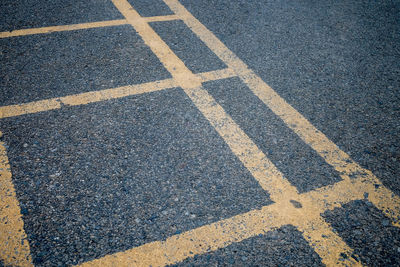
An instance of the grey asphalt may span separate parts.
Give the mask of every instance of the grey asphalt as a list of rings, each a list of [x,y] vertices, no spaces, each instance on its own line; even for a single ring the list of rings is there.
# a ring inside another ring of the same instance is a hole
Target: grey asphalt
[[[270,199],[179,87],[168,90],[85,105],[0,120],[0,128],[5,142],[34,263],[38,266],[61,266],[77,264],[173,235],[272,203]],[[213,0],[180,0],[183,5],[267,83],[323,133],[362,166],[372,171],[391,191],[400,194],[400,1],[363,1]],[[0,106],[169,78],[171,76],[129,25],[0,39]],[[206,82],[203,86],[300,192],[305,192],[341,181],[339,175],[289,129],[236,78]],[[400,233],[378,209],[364,199],[322,214],[332,227],[354,251],[353,257],[369,266],[398,266],[400,262]],[[289,225],[276,230],[182,262],[178,266],[322,266],[321,260],[295,228]],[[117,19],[123,18],[109,0],[69,1],[0,1],[0,31]],[[224,64],[179,21],[150,23],[154,29],[194,73],[225,68]],[[168,15],[172,12],[159,0],[128,0],[142,16]]]

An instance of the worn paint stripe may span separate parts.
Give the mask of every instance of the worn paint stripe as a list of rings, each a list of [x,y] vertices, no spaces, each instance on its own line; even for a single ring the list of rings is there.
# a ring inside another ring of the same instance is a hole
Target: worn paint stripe
[[[349,256],[352,254],[352,250],[335,234],[331,231],[329,226],[314,212],[310,210],[297,209],[290,205],[287,205],[288,200],[281,202],[266,206],[258,210],[254,210],[182,233],[168,238],[164,241],[156,241],[118,253],[110,255],[85,263],[79,266],[163,266],[176,263],[199,254],[215,251],[236,242],[240,242],[246,239],[260,235],[276,229],[284,225],[291,224],[297,227],[304,235],[311,245],[318,253],[327,255],[324,262],[327,266],[336,265],[348,265],[357,266],[361,265],[353,259],[345,259],[337,256],[344,252]],[[310,192],[299,195],[300,199],[305,199],[310,198]]]
[[[4,142],[0,142],[0,261],[6,266],[33,266],[30,254],[30,248],[24,228],[24,224],[22,218],[14,186],[12,182],[12,176],[8,160],[6,148]],[[0,131],[0,137],[3,135]]]
[[[311,222],[307,216],[299,217],[299,213],[288,200],[298,196],[296,188],[291,185],[251,140],[202,87],[201,80],[190,71],[148,24],[143,21],[140,16],[129,4],[126,0],[112,0],[115,5],[131,24],[149,47],[153,51],[180,86],[228,144],[233,152],[253,175],[263,188],[270,193],[271,199],[277,202],[278,208],[276,213],[289,218],[285,220],[272,218],[268,221],[274,222],[289,221],[293,223],[300,219],[306,221],[304,225]],[[162,260],[165,254],[165,258],[178,257],[172,262],[179,261],[194,254],[205,253],[200,249],[196,249],[185,242],[181,244],[173,241],[181,238],[173,238],[167,243],[173,243],[165,248],[162,243],[156,242],[136,248],[141,252],[137,253],[136,249],[123,253],[112,255],[98,260],[96,264],[111,266],[125,262],[156,266],[168,264],[168,261]],[[325,242],[339,246],[336,250],[350,253],[351,249],[343,242],[339,243],[340,237],[325,226],[324,231],[330,234],[326,236],[334,238]],[[214,244],[216,240],[223,239],[220,235],[231,236],[235,233],[222,231],[217,233],[208,244]],[[333,259],[339,259],[340,253],[333,255],[321,255],[323,262],[328,263]],[[320,220],[318,213],[311,207],[303,207],[307,214],[312,214]],[[234,221],[231,227],[239,227],[247,230],[247,223],[237,226]],[[211,235],[204,233],[200,239],[209,239]],[[187,251],[189,245],[189,254],[179,252],[179,250]],[[261,223],[263,219],[258,217],[257,224]],[[352,260],[348,258],[347,262],[355,264]],[[131,261],[133,257],[137,257],[135,261]],[[266,209],[271,209],[269,205]],[[267,216],[272,216],[269,212]]]
[[[125,19],[121,19],[117,20],[104,21],[85,23],[66,25],[54,26],[35,28],[22,29],[4,32],[0,32],[0,38],[5,38],[21,36],[39,34],[43,34],[55,32],[68,31],[96,28],[115,26],[128,24]],[[142,18],[148,22],[155,22],[176,20],[179,19],[177,15],[166,15],[164,16],[158,16],[148,17]]]
[[[217,250],[217,249],[225,247],[231,244],[266,232],[272,230],[281,226],[280,214],[277,205],[271,205],[259,210],[255,210],[224,220],[197,228],[168,238],[164,241],[159,241],[153,242],[122,252],[106,256],[96,260],[82,264],[81,266],[162,266],[176,263],[195,255]]]
[[[255,210],[191,230],[181,234],[170,237],[163,241],[152,242],[126,251],[114,254],[83,264],[81,266],[162,266],[173,264],[196,255],[213,251],[258,235],[266,233],[287,224],[295,225],[304,235],[314,249],[320,254],[326,254],[328,260],[327,265],[343,265],[347,264],[360,265],[356,261],[346,262],[336,256],[345,251],[349,256],[353,252],[335,235],[331,236],[330,227],[316,214],[335,208],[354,200],[363,199],[365,193],[375,191],[360,178],[350,181],[342,181],[335,184],[320,188],[316,191],[307,192],[293,198],[304,206],[300,209],[295,209],[286,203],[277,203]],[[308,207],[314,207],[311,211]]]
[[[0,119],[9,117],[13,117],[28,114],[59,109],[64,105],[68,105],[72,106],[88,104],[90,103],[108,100],[157,91],[171,88],[179,86],[173,79],[167,79],[154,82],[132,85],[109,89],[89,92],[60,97],[20,104],[4,106],[0,107]],[[231,70],[226,69],[219,70],[197,74],[202,82],[227,78],[235,75]]]
[[[127,22],[124,18],[119,20],[102,21],[96,22],[86,23],[66,25],[35,28],[15,30],[12,31],[0,32],[0,38],[4,38],[20,36],[28,35],[41,34],[64,31],[68,31],[86,29],[95,28],[115,26],[127,24]]]
[[[383,185],[373,173],[363,168],[351,159],[348,154],[343,151],[320,131],[312,125],[309,121],[290,105],[259,77],[252,71],[209,30],[189,12],[176,0],[163,0],[170,8],[218,57],[244,81],[250,89],[256,95],[277,115],[284,121],[287,126],[291,129],[307,144],[311,147],[329,164],[340,173],[342,179],[346,180],[362,178],[372,184],[377,184],[381,189],[374,194],[369,198],[372,203],[395,221],[396,225],[399,221],[400,211],[400,203],[399,198]],[[394,199],[390,206],[382,205],[381,199],[389,199],[392,195]]]
[[[213,98],[207,91],[200,87],[196,88],[184,88],[185,93],[189,96],[196,106],[208,120],[228,145],[232,151],[249,171],[258,182],[262,188],[270,194],[270,198],[276,202],[289,198],[290,196],[297,195],[297,189],[292,185],[266,156],[240,128],[233,120]]]
[[[229,78],[236,77],[236,73],[230,69],[228,68],[224,69],[218,70],[202,73],[197,74],[202,80],[202,82],[212,81],[214,80],[225,79]]]
[[[348,266],[361,266],[363,265],[352,257],[353,251],[338,235],[331,231],[331,227],[319,216],[312,219],[303,224],[302,220],[297,220],[295,224],[299,230],[303,232],[303,236],[309,243],[313,248],[318,255],[323,255],[322,262],[328,266],[341,266],[339,265]],[[346,255],[346,258],[345,258],[341,255]]]
[[[296,194],[297,190],[283,176],[262,152],[244,132],[239,127],[213,98],[201,86],[202,81],[200,77],[192,73],[150,26],[149,24],[142,20],[140,16],[131,6],[126,0],[112,0],[117,8],[134,28],[171,74],[179,85],[191,99],[197,107],[215,128],[232,150],[249,170],[264,189],[269,192],[272,200],[277,201],[288,194]]]
[[[179,18],[178,16],[174,15],[166,15],[162,16],[158,16],[148,17],[143,17],[144,20],[148,22],[160,22],[165,21],[178,20]]]

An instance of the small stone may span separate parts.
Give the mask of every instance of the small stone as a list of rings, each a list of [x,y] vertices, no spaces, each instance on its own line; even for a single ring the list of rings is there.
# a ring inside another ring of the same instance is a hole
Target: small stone
[[[177,196],[174,200],[175,202],[179,201],[179,198]]]
[[[141,221],[139,218],[136,218],[135,221],[138,225]]]
[[[184,214],[184,215],[188,216],[189,214],[190,213],[186,211]]]
[[[26,144],[25,142],[23,145],[24,148],[27,148],[28,146],[27,142]]]
[[[290,201],[294,207],[298,209],[301,208],[302,208],[302,204],[299,202],[294,200],[290,200]]]
[[[190,216],[192,219],[196,218],[196,215],[195,214],[191,214]]]

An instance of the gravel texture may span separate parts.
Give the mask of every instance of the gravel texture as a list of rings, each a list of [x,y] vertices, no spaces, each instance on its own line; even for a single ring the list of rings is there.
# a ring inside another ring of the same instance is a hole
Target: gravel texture
[[[242,213],[271,203],[267,195],[232,153],[222,139],[193,105],[180,88],[76,107],[65,107],[59,110],[2,120],[1,128],[7,148],[17,194],[35,264],[43,266],[73,264],[121,251],[152,241],[164,239],[172,235]]]
[[[217,251],[208,253],[203,255],[198,255],[173,266],[179,267],[188,266],[324,266],[319,257],[311,248],[303,237],[301,233],[292,226],[288,225],[262,235],[245,240],[239,243],[235,243]]]
[[[358,200],[345,205],[341,208],[336,208],[335,210],[326,212],[324,216],[336,231],[346,242],[350,247],[354,249],[354,252],[364,265],[369,266],[399,266],[400,260],[400,228],[392,226],[390,220],[386,217],[369,202],[364,200]]]

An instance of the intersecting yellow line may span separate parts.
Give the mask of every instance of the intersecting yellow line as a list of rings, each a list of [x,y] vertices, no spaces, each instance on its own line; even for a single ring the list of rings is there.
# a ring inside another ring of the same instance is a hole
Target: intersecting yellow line
[[[127,22],[124,18],[119,20],[114,20],[104,21],[85,23],[66,25],[35,28],[22,29],[10,31],[0,32],[0,38],[5,38],[21,36],[27,35],[42,34],[65,31],[69,31],[86,29],[106,27],[114,26],[123,25],[127,24]],[[156,16],[143,18],[149,22],[166,21],[175,20],[179,18],[175,15],[168,15],[164,16]]]
[[[276,204],[263,208],[266,213],[252,211],[252,220],[247,220],[249,213],[236,216],[230,219],[189,231],[180,235],[169,238],[165,241],[153,242],[128,251],[114,254],[88,263],[88,265],[112,265],[116,263],[127,265],[131,264],[160,266],[177,262],[197,254],[217,249],[260,233],[260,231],[252,231],[255,224],[266,231],[284,224],[293,224],[301,231],[326,265],[343,264],[359,265],[359,263],[350,257],[352,251],[319,215],[327,210],[343,203],[364,197],[364,193],[368,193],[368,199],[394,220],[398,219],[400,201],[374,177],[372,173],[363,169],[320,132],[299,113],[288,104],[256,75],[221,42],[176,0],[164,0],[167,4],[208,47],[238,75],[261,100],[273,110],[295,132],[341,174],[343,181],[322,189],[299,195],[283,176],[213,99],[196,81],[188,81],[194,85],[181,86],[199,109],[222,136],[235,154],[269,193]],[[179,82],[182,72],[189,78],[190,72],[177,63],[178,59],[171,52],[166,44],[146,25],[137,22],[141,17],[123,0],[113,0],[114,3],[163,63],[167,63],[166,67]],[[297,209],[289,204],[290,199],[302,204],[302,208]],[[341,262],[339,256],[344,253],[348,255],[347,260]],[[272,206],[278,206],[277,215],[270,210]],[[269,216],[270,225],[264,225],[264,218]],[[243,231],[237,231],[237,219],[241,222],[239,228]],[[377,182],[382,192],[376,190]],[[350,179],[350,175],[357,175],[355,179]]]
[[[91,92],[11,106],[0,107],[0,118],[56,109],[63,105],[79,105],[180,86],[222,137],[234,153],[264,189],[269,192],[274,204],[185,232],[171,237],[164,241],[153,242],[122,252],[106,256],[83,265],[111,266],[116,265],[161,266],[178,262],[195,255],[215,250],[288,224],[295,225],[327,265],[343,264],[358,265],[350,256],[352,251],[321,217],[321,213],[357,199],[366,198],[393,220],[394,225],[399,226],[400,198],[386,188],[372,172],[364,169],[356,163],[283,99],[249,68],[216,37],[176,0],[163,0],[176,15],[143,18],[133,9],[126,0],[112,0],[126,19],[99,23],[106,26],[99,26],[93,23],[79,24],[76,29],[111,26],[106,23],[131,24],[174,78],[156,82]],[[254,93],[298,135],[341,174],[343,180],[333,185],[324,187],[299,195],[296,190],[232,119],[202,87],[202,82],[230,77],[239,76]],[[29,248],[13,186],[4,144],[0,142],[0,196],[7,201],[0,203],[0,235],[0,241],[7,241],[5,248],[6,254],[0,254],[0,258],[7,264],[24,265],[31,265]],[[147,23],[154,21],[162,21],[180,18],[228,67],[227,69],[194,75]],[[22,30],[19,35],[43,33],[65,30],[74,30],[71,25]],[[342,253],[347,254],[347,259],[339,258]],[[291,205],[292,201],[299,203],[301,207]],[[5,217],[9,225],[5,226]]]
[[[23,222],[18,201],[16,197],[16,193],[12,181],[12,176],[4,142],[0,142],[0,258],[5,266],[32,266],[32,262],[30,254],[30,247],[23,226]],[[0,137],[3,135],[0,131]]]
[[[259,77],[241,60],[231,51],[209,30],[189,12],[176,0],[163,0],[170,8],[226,65],[236,73],[255,95],[259,97],[272,111],[284,121],[287,126],[291,129],[307,144],[312,148],[329,164],[338,172],[343,180],[348,180],[352,177],[355,178],[362,178],[365,182],[376,185],[377,189],[374,194],[369,194],[368,199],[378,208],[382,211],[394,221],[396,225],[400,222],[399,214],[400,208],[400,198],[384,186],[372,172],[363,168],[351,159],[350,156],[343,151],[320,131],[312,125],[309,121],[290,105]],[[388,197],[393,199],[390,206],[386,205]]]
[[[46,27],[36,28],[21,29],[12,31],[0,32],[0,38],[4,38],[22,36],[27,35],[42,34],[56,32],[77,30],[94,28],[114,26],[127,24],[126,20],[123,19],[119,20],[115,20],[95,22],[76,24],[69,25],[53,26]]]
[[[333,232],[328,224],[322,220],[318,211],[316,212],[312,202],[303,204],[301,211],[289,202],[299,198],[297,191],[267,157],[258,148],[253,142],[225,112],[222,108],[202,87],[201,82],[172,51],[168,46],[131,6],[126,0],[113,0],[114,5],[121,12],[163,64],[180,86],[229,146],[233,152],[265,190],[269,192],[271,199],[276,202],[281,220],[280,224],[293,224],[302,230],[306,239],[311,243],[316,251],[321,257],[323,262],[327,264],[339,264],[341,260],[347,264],[358,265],[356,261],[350,257],[352,251],[347,245],[337,234]],[[87,264],[104,265],[112,265],[124,262],[128,264],[142,264],[155,266],[171,263],[165,260],[171,258],[170,248],[179,247],[173,241],[171,246],[163,247],[156,247],[162,243],[153,242],[154,246],[151,247],[152,253],[146,245],[126,252],[104,257]],[[179,249],[187,250],[182,243],[178,250],[174,249],[172,254],[191,256],[185,253],[181,253]],[[144,250],[145,253],[135,254],[135,250]],[[194,255],[202,252],[196,250],[190,252]],[[161,255],[169,255],[163,262]],[[349,256],[345,259],[341,259],[343,253]],[[180,17],[179,10],[172,9]],[[146,256],[147,252],[151,254],[151,258]],[[168,5],[172,1],[165,1]],[[217,232],[217,238],[221,232]],[[208,236],[200,236],[205,239]]]
[[[64,105],[71,106],[82,105],[102,101],[125,97],[140,94],[162,90],[180,86],[172,79],[167,79],[135,85],[130,85],[116,88],[94,91],[65,96],[19,104],[14,105],[2,106],[0,108],[0,119],[9,117],[13,117],[28,114],[59,109]],[[219,70],[196,74],[202,82],[227,78],[236,76],[234,72],[228,69]]]
[[[82,264],[83,266],[163,266],[176,263],[194,255],[210,252],[227,246],[235,242],[239,242],[251,237],[259,235],[275,229],[287,224],[292,224],[297,226],[303,233],[306,239],[311,242],[317,239],[316,237],[309,238],[309,234],[324,234],[324,229],[320,227],[325,225],[316,217],[317,224],[299,225],[299,218],[306,216],[313,216],[317,213],[332,209],[354,200],[362,199],[365,193],[374,193],[374,185],[366,183],[361,179],[353,179],[350,181],[342,181],[333,185],[322,187],[317,190],[304,193],[299,195],[297,200],[304,205],[310,205],[307,203],[312,203],[316,204],[315,209],[311,214],[301,213],[299,209],[289,206],[282,202],[266,206],[260,209],[241,214],[170,237],[163,241],[156,241],[122,252],[117,253],[89,262]],[[324,250],[324,245],[316,243],[312,246],[317,250]],[[338,246],[328,253],[336,254],[342,252]],[[319,227],[321,229],[310,229],[306,226]],[[327,263],[328,266],[336,265],[333,263]],[[335,253],[335,249],[339,250]]]

